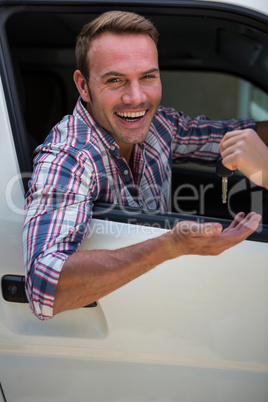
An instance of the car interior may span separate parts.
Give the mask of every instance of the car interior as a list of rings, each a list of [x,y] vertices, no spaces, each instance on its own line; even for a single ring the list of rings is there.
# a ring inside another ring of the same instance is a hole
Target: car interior
[[[159,32],[159,62],[164,82],[163,99],[164,105],[179,108],[188,114],[193,112],[184,109],[184,105],[195,105],[194,113],[207,115],[212,119],[239,117],[238,109],[241,110],[241,82],[250,86],[251,93],[258,91],[253,103],[263,112],[257,116],[268,120],[268,26],[257,13],[250,14],[234,8],[232,13],[227,7],[210,4],[207,8],[184,6],[163,8],[157,5],[148,7],[120,6],[120,8],[140,13],[153,21]],[[34,148],[43,141],[53,126],[66,114],[71,114],[76,102],[78,95],[72,76],[76,67],[74,51],[76,37],[83,25],[110,8],[106,6],[92,7],[80,5],[71,7],[31,6],[20,7],[6,19],[6,34],[12,69],[8,72],[12,83],[12,76],[17,90],[18,103],[21,115],[18,136],[25,136],[26,141],[21,141],[19,152],[24,154],[24,158],[31,161]],[[224,219],[232,219],[234,213],[242,210],[247,213],[254,207],[259,209],[263,216],[263,222],[268,224],[268,191],[253,185],[239,173],[229,178],[229,191],[232,195],[229,204],[223,204],[221,198],[221,178],[216,175],[214,168],[174,163],[170,202],[170,212],[197,216],[216,217]],[[244,108],[245,117],[255,117],[250,115],[250,107]],[[215,117],[209,115],[210,110],[216,110]],[[177,103],[173,103],[174,97],[179,99]]]

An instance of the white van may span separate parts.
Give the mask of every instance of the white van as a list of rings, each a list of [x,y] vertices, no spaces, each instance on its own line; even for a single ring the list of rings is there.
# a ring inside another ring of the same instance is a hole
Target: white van
[[[268,120],[268,0],[219,2],[187,0],[134,0],[128,1],[56,0],[0,1],[0,125],[1,129],[0,172],[1,191],[0,196],[0,274],[2,289],[0,296],[0,402],[81,402],[268,402],[268,191],[255,186],[238,173],[229,180],[229,195],[227,205],[221,203],[221,180],[212,168],[201,168],[194,165],[174,166],[169,212],[150,214],[142,210],[123,209],[112,205],[96,205],[90,231],[81,249],[119,248],[156,236],[171,228],[177,220],[186,218],[201,221],[220,221],[226,227],[238,210],[261,212],[263,218],[259,229],[247,240],[216,257],[187,256],[167,262],[86,308],[64,312],[45,322],[39,321],[30,310],[25,294],[22,243],[22,231],[24,198],[32,168],[32,153],[62,116],[71,112],[78,96],[71,77],[75,68],[74,46],[76,36],[83,25],[105,10],[119,9],[137,12],[150,18],[159,29],[159,59],[164,90],[162,104],[183,110],[188,114],[206,114],[213,119],[229,117],[252,117],[258,120]]]

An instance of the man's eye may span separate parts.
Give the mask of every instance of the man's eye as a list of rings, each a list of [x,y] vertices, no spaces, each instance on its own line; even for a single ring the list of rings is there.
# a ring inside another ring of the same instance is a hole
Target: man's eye
[[[111,78],[107,80],[107,83],[115,83],[120,82],[120,79],[118,78]]]
[[[155,78],[155,75],[149,74],[143,77],[146,79],[151,79]]]

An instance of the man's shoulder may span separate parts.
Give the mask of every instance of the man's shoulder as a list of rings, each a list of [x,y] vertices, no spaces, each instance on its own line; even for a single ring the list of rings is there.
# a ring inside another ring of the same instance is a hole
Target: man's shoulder
[[[181,117],[181,112],[176,111],[174,108],[166,107],[160,105],[157,110],[153,120],[153,125],[158,129],[162,127],[166,129],[168,131],[172,130],[173,132],[174,127],[176,127],[182,116]]]
[[[168,115],[175,112],[177,111],[175,109],[170,107],[166,107],[162,105],[159,105],[157,111],[158,114],[164,115]]]
[[[158,108],[156,113],[155,116],[158,119],[173,122],[175,118],[177,120],[185,115],[183,114],[185,113],[176,110],[173,108],[169,107],[165,107],[161,105]]]
[[[177,118],[182,118],[187,117],[186,113],[180,110],[177,110],[171,107],[167,107],[160,105],[159,106],[156,114],[158,114],[168,119],[176,117]]]
[[[74,148],[78,150],[82,150],[83,148],[87,147],[91,144],[93,135],[93,131],[91,127],[86,124],[79,116],[67,115],[63,117],[61,121],[54,126],[45,140],[43,145],[47,145],[50,144],[62,148],[70,147]]]
[[[34,156],[34,164],[46,161],[50,163],[55,163],[55,161],[62,163],[64,160],[70,164],[74,163],[74,160],[80,164],[95,165],[95,163],[101,163],[101,152],[98,139],[92,128],[76,116],[72,115],[66,115],[59,123],[54,126],[44,142],[35,149]]]

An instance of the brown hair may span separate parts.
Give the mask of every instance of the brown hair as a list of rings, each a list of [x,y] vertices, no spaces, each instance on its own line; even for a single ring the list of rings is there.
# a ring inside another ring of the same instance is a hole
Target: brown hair
[[[151,21],[142,16],[132,12],[114,11],[110,11],[105,13],[104,13],[89,23],[84,25],[80,33],[77,38],[75,52],[77,65],[77,69],[79,69],[85,78],[88,80],[89,76],[89,69],[87,57],[92,39],[95,38],[102,33],[106,31],[120,34],[124,33],[143,34],[148,34],[157,46],[158,34],[157,30]]]

